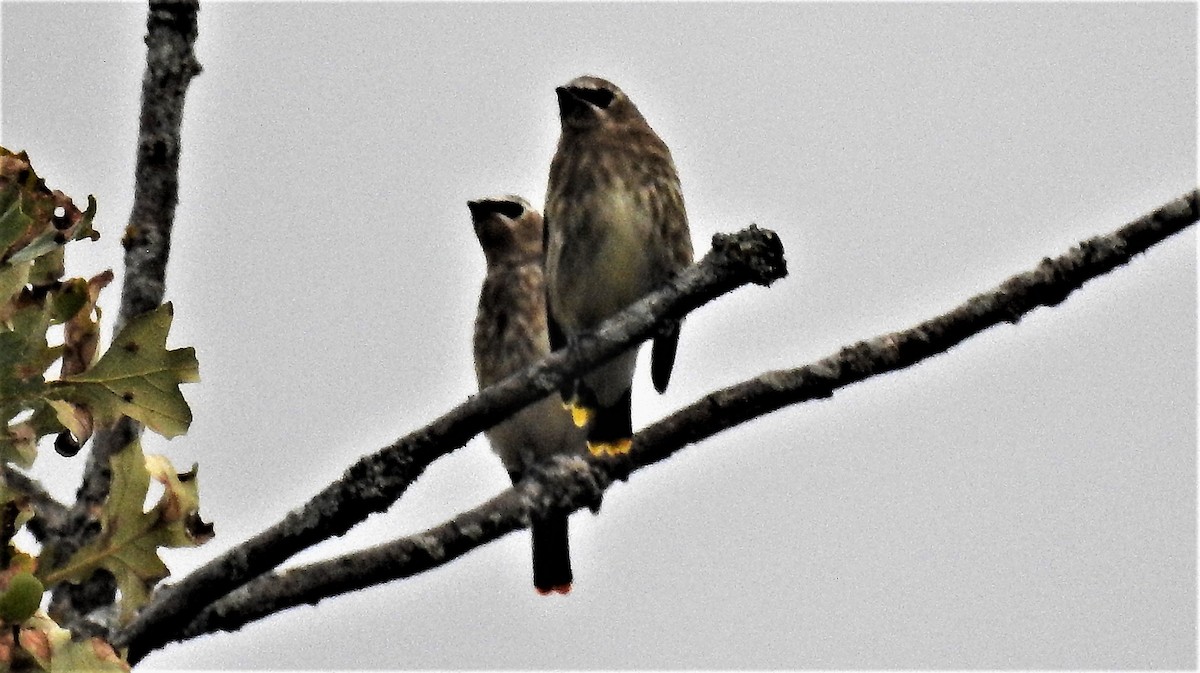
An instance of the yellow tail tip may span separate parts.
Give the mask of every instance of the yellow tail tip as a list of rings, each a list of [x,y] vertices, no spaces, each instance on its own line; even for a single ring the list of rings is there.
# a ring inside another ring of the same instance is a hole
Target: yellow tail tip
[[[588,448],[592,455],[600,456],[607,455],[622,455],[626,454],[630,451],[632,444],[632,438],[625,438],[609,442],[587,442]]]

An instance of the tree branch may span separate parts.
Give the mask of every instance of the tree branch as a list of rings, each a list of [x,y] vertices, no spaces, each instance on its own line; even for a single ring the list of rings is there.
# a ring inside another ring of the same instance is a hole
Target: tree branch
[[[632,471],[662,460],[689,444],[794,403],[829,397],[836,390],[876,375],[899,370],[946,351],[966,339],[1002,322],[1015,322],[1038,306],[1055,306],[1089,280],[1106,273],[1198,220],[1197,191],[1193,191],[1111,234],[1090,239],[1055,259],[1046,259],[1034,269],[1011,278],[946,313],[904,330],[861,341],[807,366],[768,373],[712,393],[638,432],[627,458],[558,458],[525,480],[479,506],[423,532],[332,559],[261,576],[207,608],[177,637],[182,640],[219,630],[235,630],[252,621],[300,604],[315,604],[325,598],[413,575],[434,568],[553,512],[569,512],[593,504],[615,479],[625,479]]]
[[[136,662],[147,652],[169,642],[206,606],[255,577],[274,568],[294,554],[325,539],[341,535],[370,514],[387,509],[434,460],[466,444],[474,436],[505,419],[523,407],[557,390],[563,381],[609,359],[651,336],[663,320],[681,318],[692,310],[748,282],[766,285],[787,274],[782,245],[775,233],[752,226],[736,234],[714,236],[712,249],[701,261],[600,326],[597,332],[484,390],[432,422],[354,464],[339,479],[276,524],[200,568],[174,586],[163,586],[132,624],[112,638],[115,647],[129,646],[129,662]]]
[[[120,307],[114,332],[118,334],[131,319],[160,305],[163,298],[171,234],[178,197],[178,171],[181,148],[180,134],[185,96],[191,80],[202,71],[192,49],[198,33],[198,0],[150,0],[147,22],[147,61],[143,79],[133,207],[122,242],[125,250],[124,261],[125,268]],[[43,560],[51,568],[66,561],[86,541],[95,525],[91,514],[106,500],[111,480],[110,456],[124,447],[140,434],[142,426],[125,417],[113,427],[96,432],[73,508],[58,534],[53,536]],[[84,591],[65,585],[55,592],[55,609],[73,631],[84,631],[84,624],[73,624],[76,618],[113,599],[110,591]],[[89,597],[76,602],[68,598],[85,594]]]
[[[68,508],[49,494],[39,482],[6,463],[3,467],[3,481],[13,490],[27,496],[35,514],[28,524],[29,530],[40,543],[55,531],[60,529],[69,514]]]

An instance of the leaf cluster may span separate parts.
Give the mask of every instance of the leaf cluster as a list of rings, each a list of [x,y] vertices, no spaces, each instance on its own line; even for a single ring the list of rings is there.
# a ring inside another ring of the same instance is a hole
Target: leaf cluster
[[[173,313],[169,303],[132,319],[105,350],[100,350],[100,293],[114,278],[110,270],[89,278],[65,278],[65,245],[100,237],[92,226],[97,204],[92,196],[82,212],[62,191],[50,190],[34,170],[27,155],[0,149],[0,462],[25,469],[34,465],[40,440],[54,434],[56,451],[71,457],[94,433],[128,416],[168,439],[185,433],[192,414],[179,385],[198,380],[198,365],[193,348],[166,349]],[[14,489],[0,476],[0,671],[128,670],[128,666],[109,645],[97,639],[74,642],[70,633],[39,609],[45,590],[63,582],[83,582],[101,568],[114,575],[121,597],[119,611],[122,623],[131,619],[155,585],[169,574],[158,553],[160,548],[199,545],[211,538],[214,530],[200,518],[196,467],[179,474],[163,456],[144,456],[137,440],[111,457],[112,485],[107,502],[95,514],[100,530],[57,568],[39,568],[38,559],[14,545],[13,536],[35,515],[29,496]],[[153,479],[163,485],[162,495],[149,511],[142,510]]]

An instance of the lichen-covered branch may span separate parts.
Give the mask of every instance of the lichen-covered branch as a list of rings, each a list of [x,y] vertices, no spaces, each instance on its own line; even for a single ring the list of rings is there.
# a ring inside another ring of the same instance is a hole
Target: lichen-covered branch
[[[181,127],[186,93],[192,79],[202,71],[192,48],[198,35],[198,0],[150,0],[147,22],[147,64],[143,82],[133,207],[123,239],[125,272],[116,331],[134,317],[158,307],[162,303],[172,230],[179,191],[178,172],[181,150]]]
[[[269,571],[299,551],[331,537],[341,535],[368,516],[390,506],[432,461],[466,444],[473,437],[536,400],[558,390],[563,381],[613,357],[653,335],[661,321],[680,318],[696,308],[748,282],[766,285],[786,275],[782,244],[773,232],[752,226],[736,234],[714,236],[713,248],[701,261],[600,326],[597,332],[484,390],[432,422],[353,464],[341,478],[276,524],[200,568],[175,585],[161,588],[132,624],[112,639],[117,648],[128,646],[131,663],[174,638],[206,606],[255,577]]]
[[[131,319],[162,304],[172,229],[178,197],[178,170],[181,151],[180,135],[184,102],[188,85],[201,70],[192,48],[198,33],[198,0],[150,0],[147,22],[147,60],[143,80],[135,175],[134,200],[128,224],[122,241],[125,250],[123,288],[115,330],[117,334]],[[140,435],[141,427],[126,417],[112,428],[98,432],[93,439],[76,502],[62,528],[48,546],[42,562],[51,567],[62,562],[83,544],[94,524],[91,514],[105,501],[111,479],[109,457]],[[68,596],[83,594],[76,588],[65,585],[55,592],[54,610],[71,630],[81,633],[86,628],[72,619],[100,606],[93,603],[113,600],[106,592],[87,591],[87,604],[76,604]]]
[[[614,480],[626,478],[633,470],[662,460],[682,448],[736,425],[797,402],[828,397],[838,389],[870,377],[903,368],[940,353],[1000,322],[1015,322],[1036,307],[1056,305],[1088,281],[1111,270],[1198,220],[1197,192],[1193,191],[1111,234],[1088,240],[1057,258],[1044,260],[1035,269],[1012,277],[990,291],[978,295],[946,313],[909,328],[859,342],[804,367],[768,373],[712,393],[644,429],[635,436],[632,452],[624,459],[559,458],[534,475],[479,506],[421,533],[321,562],[264,575],[205,609],[178,637],[184,639],[219,630],[235,630],[262,617],[303,604],[313,604],[331,596],[406,577],[437,567],[554,511],[573,511],[592,504]]]

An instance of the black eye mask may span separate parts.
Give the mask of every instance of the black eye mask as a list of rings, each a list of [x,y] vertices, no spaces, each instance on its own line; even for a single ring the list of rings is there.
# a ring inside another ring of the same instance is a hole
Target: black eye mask
[[[614,93],[606,89],[584,88],[572,88],[571,93],[579,98],[592,104],[601,109],[607,109],[611,104],[615,98]]]

